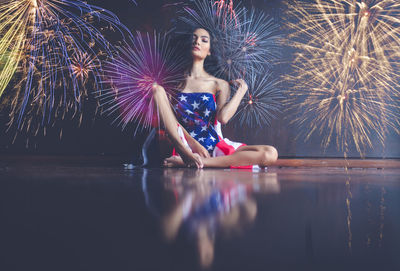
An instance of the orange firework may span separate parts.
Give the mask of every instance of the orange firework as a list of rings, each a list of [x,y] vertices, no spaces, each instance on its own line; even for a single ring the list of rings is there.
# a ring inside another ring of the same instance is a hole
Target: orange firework
[[[400,4],[394,0],[362,1],[353,0],[345,1],[326,1],[316,0],[311,2],[307,1],[288,1],[287,25],[289,29],[288,44],[296,50],[292,73],[285,77],[291,85],[290,93],[290,104],[292,109],[300,110],[301,115],[293,121],[304,127],[304,133],[306,140],[316,133],[322,137],[322,144],[325,149],[332,141],[346,154],[350,145],[354,144],[361,157],[367,147],[373,148],[372,135],[377,136],[380,143],[384,144],[385,136],[391,127],[399,133],[398,107],[400,84],[400,54],[400,28],[398,16],[400,12]]]

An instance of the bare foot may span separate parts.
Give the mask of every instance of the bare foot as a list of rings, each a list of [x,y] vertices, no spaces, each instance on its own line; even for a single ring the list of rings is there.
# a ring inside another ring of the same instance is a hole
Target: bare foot
[[[193,154],[193,159],[191,162],[187,163],[185,163],[181,156],[172,156],[164,160],[164,166],[167,167],[194,167],[201,168],[203,167],[203,163],[201,157],[197,153]]]
[[[164,162],[164,167],[185,167],[185,164],[180,156],[172,156],[170,157],[165,159]]]
[[[180,155],[181,157],[181,158],[186,166],[191,167],[193,166],[199,168],[203,168],[203,163],[202,159],[200,155],[196,153],[192,153],[191,151],[184,147],[180,149],[178,148],[176,149]]]

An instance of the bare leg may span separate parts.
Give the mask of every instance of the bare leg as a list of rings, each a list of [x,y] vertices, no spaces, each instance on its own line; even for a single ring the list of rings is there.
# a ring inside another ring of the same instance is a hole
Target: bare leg
[[[159,85],[154,85],[153,90],[153,96],[161,118],[161,120],[174,146],[186,165],[193,165],[198,168],[202,168],[203,164],[202,160],[200,156],[192,153],[189,149],[185,147],[180,138],[177,130],[178,122],[171,108],[169,100],[163,87]]]
[[[252,146],[244,146],[239,148],[234,154],[220,157],[203,158],[204,167],[219,168],[226,168],[232,166],[244,166],[251,165],[268,166],[276,162],[278,155],[277,151],[274,147],[266,145],[256,145]],[[176,166],[178,167],[184,165],[183,161],[178,157],[170,157],[165,160],[164,165],[172,167]]]

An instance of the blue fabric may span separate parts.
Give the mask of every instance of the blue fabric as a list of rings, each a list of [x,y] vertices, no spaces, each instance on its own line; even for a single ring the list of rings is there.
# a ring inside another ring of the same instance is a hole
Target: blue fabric
[[[213,94],[204,92],[199,93],[180,93],[177,97],[177,103],[175,106],[175,110],[178,121],[194,139],[196,139],[211,155],[219,140],[218,135],[214,128],[214,126],[216,115],[216,105]]]

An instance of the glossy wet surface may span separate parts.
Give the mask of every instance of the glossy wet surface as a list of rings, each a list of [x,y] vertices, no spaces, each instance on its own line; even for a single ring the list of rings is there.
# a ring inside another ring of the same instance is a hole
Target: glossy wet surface
[[[23,165],[2,163],[0,169],[0,270],[225,270],[400,270],[400,170],[353,169],[347,172],[342,169],[316,168],[270,168],[268,172],[257,172],[233,170],[152,169],[125,171],[117,166],[103,166],[55,163],[51,161]]]

